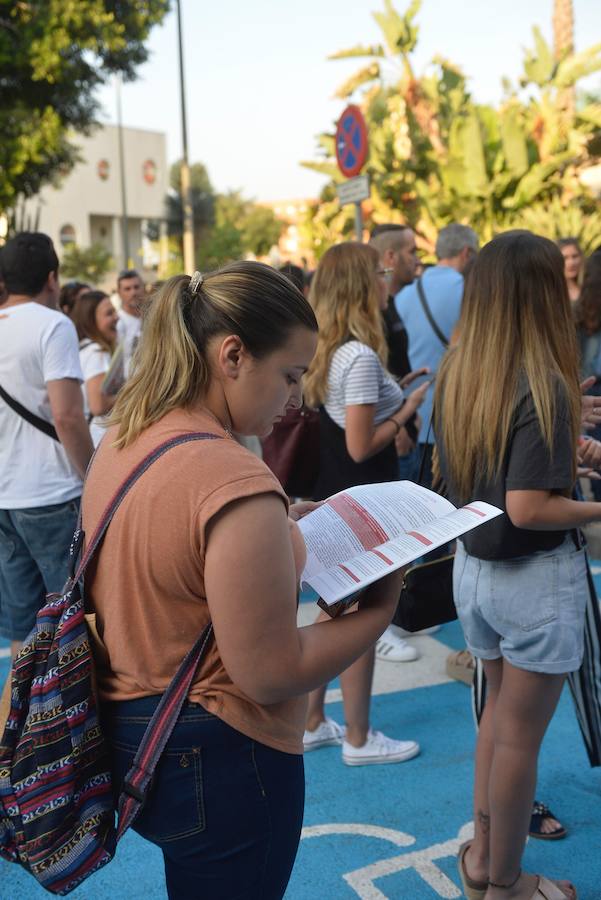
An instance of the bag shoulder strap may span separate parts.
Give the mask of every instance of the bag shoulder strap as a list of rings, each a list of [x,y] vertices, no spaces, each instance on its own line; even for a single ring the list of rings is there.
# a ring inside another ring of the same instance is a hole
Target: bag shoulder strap
[[[0,386],[0,396],[11,409],[18,415],[38,430],[60,443],[60,440],[54,426],[49,422],[43,419],[30,411],[23,406]]]
[[[428,446],[433,425],[434,417],[434,411],[433,409],[431,414],[428,428],[425,441],[422,452],[417,482],[418,485],[422,485],[423,476],[425,471],[426,459],[428,451]]]
[[[205,440],[218,440],[223,439],[218,435],[207,432],[192,432],[169,439],[157,447],[141,460],[122,483],[107,506],[98,524],[74,574],[70,579],[74,584],[83,576],[88,565],[104,536],[113,517],[129,491],[152,464],[172,448],[192,441]],[[91,464],[86,474],[86,478],[90,474]]]
[[[131,825],[141,809],[146,798],[154,772],[164,748],[172,733],[191,685],[194,675],[207,651],[212,634],[212,624],[209,623],[186,656],[165,692],[146,729],[130,770],[125,779],[118,804],[118,826],[116,836],[117,842]],[[205,440],[221,440],[221,436],[206,432],[197,432],[178,436],[164,442],[144,457],[120,486],[105,510],[73,578],[73,583],[82,576],[106,532],[111,520],[128,492],[153,463],[172,448],[192,441]]]
[[[422,281],[421,275],[417,280],[416,285],[419,299],[424,312],[433,331],[436,336],[446,349],[450,345],[448,340],[436,322],[433,316],[426,297]]]
[[[144,805],[157,764],[178,720],[182,708],[190,689],[193,678],[208,649],[213,632],[212,623],[209,623],[186,656],[162,697],[144,733],[131,767],[124,780],[118,802],[118,822],[116,840],[118,841],[132,824]]]

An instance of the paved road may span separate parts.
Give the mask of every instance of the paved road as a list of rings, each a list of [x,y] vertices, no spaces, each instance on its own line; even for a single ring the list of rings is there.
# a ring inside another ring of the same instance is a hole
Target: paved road
[[[424,655],[419,662],[407,664],[379,663],[376,670],[373,724],[394,737],[418,739],[423,753],[416,759],[397,765],[348,768],[341,763],[339,748],[326,748],[306,756],[307,802],[303,839],[286,900],[431,900],[462,897],[454,861],[458,846],[470,829],[470,794],[474,735],[467,687],[447,679],[443,665],[448,650],[463,645],[458,624],[453,622],[433,637],[414,638]],[[570,877],[579,889],[579,900],[601,900],[601,771],[589,769],[569,698],[566,691],[546,739],[541,757],[538,794],[560,815],[570,832],[565,840],[554,843],[531,841],[526,852],[527,868],[557,877]],[[161,858],[156,849],[131,832],[126,836],[113,863],[70,896],[78,900],[165,900]],[[47,896],[19,867],[0,862],[0,900],[34,900]],[[340,697],[336,683],[329,692],[329,714],[342,721]],[[311,620],[316,608],[309,602],[301,604],[301,621]],[[0,645],[0,680],[7,672],[6,643]]]

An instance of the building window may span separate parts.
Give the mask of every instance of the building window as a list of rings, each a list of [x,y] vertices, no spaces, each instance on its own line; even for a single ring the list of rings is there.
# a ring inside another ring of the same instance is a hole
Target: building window
[[[61,245],[65,247],[76,242],[76,235],[75,228],[71,225],[67,224],[62,226],[60,230],[59,236]]]

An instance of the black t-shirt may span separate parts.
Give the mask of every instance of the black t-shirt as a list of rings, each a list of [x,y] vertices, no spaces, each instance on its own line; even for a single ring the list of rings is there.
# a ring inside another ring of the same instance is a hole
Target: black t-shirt
[[[411,371],[411,367],[408,354],[408,335],[403,322],[399,316],[394,303],[394,297],[390,296],[388,300],[388,304],[382,315],[383,317],[388,348],[388,369],[396,378],[402,378]]]
[[[383,319],[388,349],[388,370],[396,379],[401,379],[411,371],[411,366],[408,353],[408,335],[403,322],[396,309],[393,296],[389,296],[387,306],[382,315]],[[418,432],[416,424],[417,414],[414,414],[405,424],[408,433],[413,442],[417,444]]]
[[[528,382],[524,377],[519,384],[517,401],[506,454],[498,476],[491,483],[481,479],[474,486],[471,499],[486,501],[502,509],[506,510],[505,493],[512,490],[545,490],[555,492],[570,492],[573,486],[573,462],[575,451],[572,442],[568,403],[565,391],[560,383],[556,381],[556,407],[552,451],[548,447],[542,434]],[[538,531],[516,528],[505,514],[469,532],[461,538],[466,550],[470,555],[486,560],[509,559],[555,548],[561,544],[568,531]],[[449,480],[444,448],[439,438],[437,442],[441,469],[451,501],[458,505],[457,494]]]

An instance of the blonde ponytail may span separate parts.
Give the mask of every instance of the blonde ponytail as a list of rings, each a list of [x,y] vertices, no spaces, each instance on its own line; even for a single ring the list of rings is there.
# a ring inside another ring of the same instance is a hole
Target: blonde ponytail
[[[142,336],[134,358],[133,374],[120,392],[108,422],[119,427],[114,445],[121,449],[128,446],[148,427],[174,409],[187,407],[199,401],[206,393],[212,378],[206,354],[207,343],[216,335],[236,334],[257,360],[278,348],[286,341],[293,327],[302,326],[316,332],[317,324],[313,311],[301,292],[286,278],[268,266],[253,262],[239,262],[207,275],[190,289],[190,276],[180,275],[169,279],[153,297],[144,313]]]

